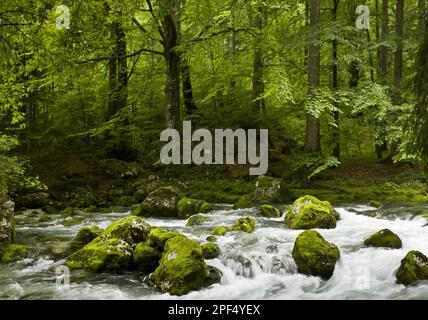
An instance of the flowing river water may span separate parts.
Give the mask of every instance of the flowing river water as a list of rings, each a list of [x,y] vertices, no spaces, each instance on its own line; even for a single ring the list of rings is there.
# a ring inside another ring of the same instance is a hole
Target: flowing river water
[[[270,219],[257,216],[257,209],[233,210],[225,208],[207,213],[211,220],[199,226],[185,227],[186,220],[145,219],[149,224],[177,231],[197,241],[204,242],[210,231],[218,225],[228,225],[240,217],[250,215],[256,219],[256,228],[253,233],[231,232],[217,239],[222,255],[206,262],[222,271],[221,283],[199,291],[180,297],[160,293],[139,282],[139,275],[130,272],[121,275],[99,274],[90,274],[83,271],[71,271],[69,286],[57,285],[55,269],[65,263],[65,252],[69,243],[81,227],[96,225],[104,229],[112,222],[130,213],[86,214],[78,223],[71,226],[61,216],[53,216],[54,221],[43,223],[28,223],[17,226],[17,242],[29,245],[32,256],[11,265],[0,264],[0,299],[227,299],[428,299],[428,281],[409,287],[395,284],[395,272],[403,258],[409,250],[418,250],[428,256],[428,231],[427,220],[417,215],[428,211],[428,205],[390,205],[381,210],[361,205],[349,205],[335,208],[342,216],[335,229],[319,231],[326,240],[337,245],[341,252],[341,258],[337,265],[332,278],[327,281],[299,274],[291,254],[296,236],[302,231],[287,229],[282,218]],[[373,233],[387,227],[401,237],[403,244],[403,249],[366,248],[362,241]]]

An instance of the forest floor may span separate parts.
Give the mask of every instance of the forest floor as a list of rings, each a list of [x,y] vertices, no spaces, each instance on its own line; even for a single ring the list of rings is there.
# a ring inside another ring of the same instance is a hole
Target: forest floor
[[[248,168],[220,166],[213,166],[209,168],[201,166],[170,168],[138,168],[138,174],[124,178],[122,172],[132,170],[132,165],[122,161],[110,162],[102,159],[101,155],[93,154],[79,154],[75,152],[52,153],[48,158],[41,152],[32,154],[30,158],[31,164],[31,174],[39,176],[41,181],[47,185],[52,196],[59,201],[64,201],[64,194],[72,192],[78,189],[87,189],[95,195],[108,192],[112,189],[124,189],[121,195],[132,196],[131,191],[127,191],[131,185],[140,185],[149,184],[157,186],[168,185],[180,186],[181,191],[187,196],[212,202],[234,203],[242,196],[254,191],[256,178],[248,176]],[[335,203],[367,203],[372,200],[390,202],[428,202],[428,197],[423,176],[419,170],[413,166],[383,162],[373,158],[364,157],[357,159],[343,159],[341,167],[326,170],[315,179],[305,181],[289,186],[291,199],[307,194]]]

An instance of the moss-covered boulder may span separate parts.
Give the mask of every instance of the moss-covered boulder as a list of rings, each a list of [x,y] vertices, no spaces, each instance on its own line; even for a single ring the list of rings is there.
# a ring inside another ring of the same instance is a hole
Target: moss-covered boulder
[[[146,243],[142,242],[135,247],[132,257],[133,258],[132,263],[133,268],[145,274],[152,273],[158,267],[160,258],[161,258],[161,253],[157,249],[150,246]]]
[[[153,282],[162,292],[168,292],[173,295],[183,295],[195,290],[201,289],[209,284],[210,275],[206,264],[203,257],[201,246],[195,241],[182,236],[177,236],[170,239],[166,242],[164,251],[158,267],[151,276]]]
[[[373,207],[380,209],[383,208],[383,204],[380,202],[375,200],[371,200],[369,203],[370,206]]]
[[[162,187],[150,193],[140,206],[141,207],[134,212],[135,215],[143,216],[164,217],[178,217],[178,203],[180,199],[180,195],[178,191],[171,187]]]
[[[146,241],[150,232],[152,228],[149,224],[145,223],[141,218],[134,216],[129,216],[114,222],[106,229],[104,233],[114,238],[118,238],[123,240],[130,244],[131,246],[135,246],[137,243]]]
[[[279,179],[267,176],[259,176],[256,184],[256,188],[252,197],[252,201],[256,203],[271,203],[280,202],[281,198],[281,180]]]
[[[211,210],[211,207],[209,203],[205,201],[201,200],[191,199],[192,198],[183,197],[178,203],[178,216],[181,218],[186,218],[199,213],[203,212],[207,212]]]
[[[148,238],[152,226],[145,223],[141,218],[134,216],[128,216],[112,223],[108,228],[92,241],[81,249],[69,256],[67,266],[74,269],[85,269],[92,272],[103,272],[120,273],[130,268],[132,260],[132,254],[136,245],[141,242],[145,242]]]
[[[71,243],[70,247],[73,252],[79,250],[99,236],[104,230],[100,228],[97,226],[87,227],[87,226],[81,228]]]
[[[296,200],[288,210],[285,219],[285,224],[292,229],[312,229],[316,228],[327,229],[335,228],[337,221],[340,217],[329,202],[320,200],[312,196],[305,196]]]
[[[402,242],[400,238],[394,233],[390,230],[388,229],[384,229],[375,233],[363,241],[366,246],[377,247],[389,248],[400,249],[402,246]]]
[[[230,231],[243,231],[248,233],[252,233],[254,231],[255,227],[256,224],[254,219],[250,217],[239,218],[230,228]]]
[[[219,226],[217,227],[213,230],[212,230],[210,234],[214,236],[222,236],[231,230],[228,227],[224,226]]]
[[[201,245],[202,250],[204,258],[207,259],[213,259],[219,256],[221,252],[219,247],[216,243],[210,242],[211,243],[206,243]]]
[[[234,209],[242,209],[249,208],[253,206],[252,195],[250,194],[246,195],[244,195],[240,197],[239,198],[234,204]]]
[[[208,216],[200,214],[196,214],[189,217],[187,221],[186,226],[195,226],[200,225],[206,222],[210,221],[210,219]]]
[[[67,266],[73,269],[84,269],[93,272],[98,272],[121,273],[128,269],[129,269],[132,258],[133,248],[124,240],[116,238],[112,238],[105,234],[102,234],[80,250],[68,257]]]
[[[60,211],[60,213],[62,216],[69,217],[77,215],[79,212],[76,208],[72,207],[66,207],[66,208]]]
[[[24,258],[28,256],[29,252],[28,247],[25,245],[16,244],[12,244],[8,246],[7,246],[5,250],[1,252],[3,253],[1,261],[4,263],[8,263],[15,262]]]
[[[399,268],[396,273],[396,282],[399,284],[410,285],[422,280],[428,280],[428,259],[425,255],[418,251],[411,251],[401,260],[401,264]]]
[[[260,214],[265,217],[272,218],[277,218],[281,216],[280,211],[275,207],[271,205],[261,205],[260,208]]]
[[[156,248],[160,251],[163,251],[166,241],[176,236],[180,235],[179,233],[175,232],[167,231],[166,229],[162,228],[153,228],[150,232],[147,239],[147,244],[152,247]]]
[[[313,230],[308,230],[299,234],[296,239],[292,253],[292,255],[296,263],[299,272],[307,275],[318,276],[324,279],[329,279],[333,274],[336,262],[340,259],[340,252],[337,246],[328,242],[317,232]]]

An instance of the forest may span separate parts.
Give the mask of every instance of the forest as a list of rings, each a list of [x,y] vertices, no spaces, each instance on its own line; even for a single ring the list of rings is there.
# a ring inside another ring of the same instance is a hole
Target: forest
[[[0,299],[155,299],[187,297],[193,299],[428,299],[428,185],[428,2],[419,0],[6,0],[0,2]],[[170,132],[170,153],[162,151],[168,141],[164,132]],[[231,135],[224,146],[220,132]]]

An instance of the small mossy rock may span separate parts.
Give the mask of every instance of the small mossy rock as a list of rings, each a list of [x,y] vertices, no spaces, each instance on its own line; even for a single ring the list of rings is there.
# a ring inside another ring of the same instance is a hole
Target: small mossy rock
[[[145,274],[153,273],[159,265],[159,261],[161,257],[161,253],[155,248],[149,246],[147,243],[141,242],[135,248],[132,256],[133,260],[132,264],[133,268]]]
[[[147,197],[149,195],[149,191],[147,187],[143,186],[138,186],[136,191],[134,194],[134,199],[139,203],[143,202]]]
[[[230,229],[230,231],[243,231],[248,233],[252,233],[254,231],[255,227],[256,224],[254,219],[250,217],[246,217],[238,219],[235,223],[234,223]]]
[[[90,206],[85,209],[84,208],[84,212],[89,213],[93,213],[97,212],[98,209],[96,205],[92,205]]]
[[[206,240],[210,242],[216,242],[217,240],[217,238],[215,236],[211,235],[207,237]]]
[[[73,207],[67,207],[61,211],[60,210],[60,214],[66,217],[70,217],[78,214],[78,210]]]
[[[318,276],[324,279],[329,279],[333,274],[336,262],[340,259],[340,252],[337,246],[328,242],[317,232],[313,230],[308,230],[299,234],[296,239],[292,253],[292,255],[296,263],[299,272],[307,275]]]
[[[252,196],[252,201],[258,203],[273,203],[281,201],[281,180],[279,179],[267,176],[259,176],[256,184],[256,188]]]
[[[4,263],[8,263],[15,262],[24,258],[28,256],[29,252],[28,247],[25,245],[15,244],[11,244],[3,251],[2,262]]]
[[[281,216],[280,212],[278,209],[271,205],[261,205],[260,210],[260,214],[265,217],[272,218],[277,218]]]
[[[207,259],[213,259],[219,256],[221,252],[219,247],[216,243],[210,242],[211,243],[202,244],[201,246],[204,258]]]
[[[137,243],[146,241],[150,232],[152,228],[149,224],[145,223],[140,217],[132,216],[128,216],[112,223],[105,231],[105,233],[114,238],[118,238],[123,240],[132,246],[135,246]]]
[[[152,247],[156,248],[160,251],[164,250],[165,243],[170,239],[181,234],[174,232],[168,231],[162,228],[153,228],[150,232],[147,239],[147,244]]]
[[[141,205],[141,209],[137,212],[139,216],[168,217],[178,217],[178,203],[180,199],[180,195],[174,188],[170,187],[162,187],[152,192],[151,192]]]
[[[68,257],[67,266],[73,269],[84,269],[93,272],[98,272],[121,273],[128,269],[129,269],[132,258],[132,247],[125,241],[121,239],[108,237],[108,235],[104,233],[98,237],[81,249]]]
[[[221,282],[222,272],[218,269],[212,266],[208,266],[208,270],[209,274],[207,282],[207,286]]]
[[[210,205],[206,201],[193,199],[185,197],[183,197],[178,203],[178,216],[181,218],[186,218],[199,213],[203,210],[206,212],[210,211]]]
[[[364,243],[366,246],[377,247],[389,248],[400,249],[402,246],[402,242],[400,238],[394,233],[390,230],[388,229],[384,229],[375,233],[365,240]]]
[[[168,240],[165,245],[165,249],[158,267],[153,274],[153,283],[163,292],[167,292],[173,295],[183,295],[195,290],[197,290],[208,285],[210,281],[210,276],[208,268],[203,257],[201,246],[195,241],[182,236],[177,236]]]
[[[70,247],[73,252],[79,250],[99,236],[104,230],[98,227],[99,226],[94,226],[90,227],[86,226],[81,228],[71,243]]]
[[[370,206],[373,207],[380,209],[384,206],[383,205],[381,202],[375,200],[371,200],[369,203]]]
[[[186,226],[195,226],[200,225],[206,222],[210,221],[210,218],[205,215],[200,214],[196,214],[189,217],[187,221]]]
[[[326,201],[322,201],[312,196],[305,196],[296,200],[288,210],[285,219],[285,224],[292,229],[312,229],[316,228],[325,229],[330,229],[335,228],[339,216],[330,203]]]
[[[38,222],[42,223],[47,222],[51,222],[52,220],[52,218],[48,215],[45,214],[41,216],[38,220]]]
[[[216,227],[213,231],[212,230],[210,234],[214,236],[222,236],[231,230],[228,227],[224,226],[220,226]]]
[[[251,195],[244,195],[240,197],[239,198],[234,204],[234,209],[242,209],[249,208],[253,206],[253,202],[251,198]]]
[[[397,284],[410,285],[423,280],[428,280],[428,259],[425,255],[418,251],[411,251],[401,260],[401,264],[399,268],[396,273],[396,280]]]

